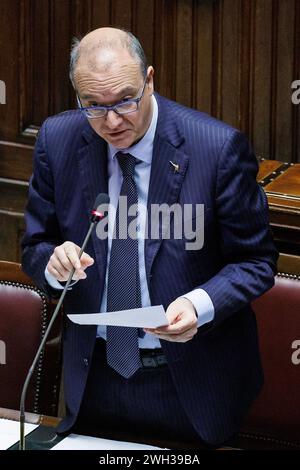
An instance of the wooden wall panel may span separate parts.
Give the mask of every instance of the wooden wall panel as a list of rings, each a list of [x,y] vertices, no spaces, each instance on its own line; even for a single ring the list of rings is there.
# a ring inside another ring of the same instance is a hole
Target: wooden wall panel
[[[147,0],[135,0],[133,5],[133,10],[135,13],[133,18],[132,29],[135,33],[143,45],[145,53],[149,63],[152,64],[154,59],[154,20],[155,22],[154,13],[154,2]]]
[[[210,97],[211,103],[211,114],[216,117],[220,119],[221,109],[222,78],[223,77],[222,60],[222,54],[223,50],[222,45],[220,38],[222,34],[222,28],[223,24],[222,17],[222,2],[217,1],[213,4],[212,27],[211,33],[213,42],[212,43],[212,48],[211,52],[212,56],[212,68],[211,81],[212,85]],[[203,52],[205,57],[207,54],[205,49]],[[200,30],[200,41],[202,36]]]
[[[6,104],[0,104],[0,141],[5,140],[14,142],[17,136],[16,132],[19,122],[19,102],[20,90],[18,72],[19,44],[18,31],[18,22],[16,25],[16,19],[20,18],[20,7],[19,2],[13,1],[0,1],[0,79],[4,81],[6,85]],[[1,143],[0,145],[0,153],[1,151]]]
[[[112,24],[131,30],[132,26],[132,20],[134,13],[132,9],[132,0],[114,0],[111,4],[111,20]]]
[[[239,16],[240,20],[239,37],[240,45],[238,63],[240,64],[239,69],[239,90],[237,127],[244,130],[249,136],[252,132],[251,123],[251,115],[253,111],[253,105],[252,101],[253,91],[253,74],[254,62],[253,45],[255,29],[254,31],[255,6],[256,2],[245,2],[241,0],[240,5]]]
[[[240,71],[239,67],[240,47],[241,47],[240,38],[241,27],[240,2],[235,0],[230,0],[223,3],[221,11],[222,25],[221,34],[219,35],[220,47],[222,52],[221,57],[221,100],[218,117],[228,123],[236,127],[238,126],[239,108],[239,87]]]
[[[293,78],[300,80],[300,28],[299,24],[300,14],[300,1],[295,0],[294,25],[294,29],[295,33],[294,38],[294,57],[293,61],[294,63]],[[299,112],[300,105],[293,106],[293,116],[292,120],[293,124],[293,129],[292,133],[293,137],[293,143],[292,150],[293,152],[292,159],[293,162],[300,161],[300,110]]]
[[[1,77],[7,84],[7,94],[11,103],[8,113],[4,113],[3,104],[0,109],[0,140],[32,145],[39,126],[47,116],[74,106],[74,95],[68,79],[68,68],[70,44],[73,36],[81,36],[91,29],[106,25],[117,25],[130,29],[139,36],[150,61],[156,66],[155,83],[156,89],[163,94],[184,104],[196,107],[210,113],[248,133],[257,153],[267,158],[283,159],[287,161],[300,161],[299,136],[299,107],[291,104],[291,82],[299,77],[299,37],[300,33],[299,10],[299,0],[97,0],[2,0],[0,7],[2,21],[0,39],[4,46],[4,53],[0,57]],[[12,162],[12,176],[16,168]]]
[[[98,27],[111,25],[127,28],[139,37],[150,63],[155,66],[155,89],[167,97],[209,113],[239,128],[248,134],[257,155],[268,158],[300,163],[300,105],[293,105],[291,101],[291,82],[300,78],[300,0],[0,0],[0,80],[5,80],[7,92],[7,105],[0,104],[0,178],[28,181],[32,167],[32,150],[39,127],[47,116],[75,106],[75,95],[68,78],[69,56],[73,36],[81,37],[87,32]],[[18,231],[20,222],[13,216]],[[0,200],[0,211],[4,209]]]
[[[156,72],[155,88],[162,94],[175,100],[176,90],[176,30],[175,26],[176,22],[176,12],[177,2],[172,2],[169,0],[155,0],[154,42],[154,53],[153,62]]]
[[[11,212],[7,213],[0,212],[0,226],[6,229],[0,231],[0,259],[7,261],[19,261],[21,257],[21,250],[20,246],[21,240],[23,236],[25,228],[24,223],[24,218],[22,214],[15,214]]]
[[[291,8],[294,2],[278,1],[278,14],[276,42],[273,47],[276,47],[276,72],[276,89],[274,97],[276,104],[276,108],[274,132],[275,143],[273,151],[277,160],[290,161],[293,155],[292,148],[292,112],[293,106],[291,102],[291,84],[294,79],[293,73],[294,33],[294,21],[291,21]]]
[[[175,29],[176,27],[176,42],[173,47],[175,49],[176,65],[175,71],[176,81],[175,99],[186,106],[192,106],[193,79],[192,81],[193,73],[193,4],[193,0],[182,0],[184,1],[178,2]]]
[[[24,219],[23,215],[26,203],[28,190],[28,183],[23,181],[16,181],[7,180],[4,178],[0,178],[0,198],[1,202],[0,215],[0,259],[11,261],[20,259],[20,244],[25,228]]]
[[[205,0],[202,2],[194,2],[193,25],[193,59],[192,94],[192,106],[205,112],[211,114],[214,100],[214,96],[216,96],[216,82],[213,78],[213,71],[215,70],[216,58],[216,50],[213,50],[214,39],[215,35],[213,33],[214,17],[213,13],[214,9],[214,3],[209,0]]]
[[[31,96],[24,90],[28,98],[28,111],[31,110],[32,114],[30,125],[39,125],[44,118],[51,113],[49,104],[50,94],[55,93],[55,90],[50,88],[51,82],[52,68],[53,64],[51,60],[50,51],[54,39],[51,34],[50,25],[50,0],[31,1],[25,0],[25,4],[31,5],[30,14],[25,25],[25,37],[30,38],[31,59],[29,62],[26,56],[22,58],[30,69],[29,73],[32,83]],[[27,27],[31,24],[30,28]]]
[[[111,12],[110,3],[106,0],[97,0],[99,1],[93,2],[91,8],[92,8],[91,21],[91,30],[104,26],[111,24]]]
[[[75,36],[80,38],[87,32],[91,30],[93,10],[93,4],[99,3],[97,1],[89,0],[67,0],[67,4],[70,2],[70,15],[71,25],[69,33],[71,38]],[[109,7],[110,1],[106,0],[106,3]],[[62,0],[65,2],[66,0]]]
[[[71,89],[68,77],[69,73],[70,39],[70,15],[72,14],[69,2],[50,2],[49,28],[49,32],[51,40],[49,42],[49,54],[50,58],[49,73],[50,92],[49,101],[49,114],[54,114],[60,112],[61,110],[68,109],[73,100],[73,96],[71,97],[69,92]]]
[[[0,175],[5,178],[20,179],[25,181],[28,180],[28,175],[30,175],[32,171],[32,160],[33,146],[6,141],[0,141]]]
[[[273,102],[272,95],[272,76],[271,72],[272,60],[272,23],[269,21],[272,16],[272,6],[273,0],[266,0],[263,2],[256,2],[256,14],[254,20],[253,59],[254,63],[252,79],[253,84],[252,89],[252,97],[251,122],[252,138],[256,145],[256,149],[257,155],[266,157],[270,156],[270,141],[271,137],[270,130],[271,104]]]

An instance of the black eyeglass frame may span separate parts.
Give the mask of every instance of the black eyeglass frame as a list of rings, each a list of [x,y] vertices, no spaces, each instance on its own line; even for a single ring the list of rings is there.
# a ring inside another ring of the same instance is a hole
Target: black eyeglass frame
[[[137,98],[125,100],[119,102],[113,105],[92,106],[86,107],[82,106],[81,100],[76,92],[78,108],[85,114],[87,118],[91,119],[100,118],[107,116],[109,110],[113,110],[116,114],[121,115],[132,113],[138,110],[139,103],[143,97],[148,76],[146,76],[144,82],[143,87],[141,93]],[[116,109],[129,104],[132,103],[136,103],[136,108],[132,110],[121,112],[118,109]],[[93,116],[88,113],[91,111],[95,111],[97,110],[101,110],[105,113],[101,116]]]

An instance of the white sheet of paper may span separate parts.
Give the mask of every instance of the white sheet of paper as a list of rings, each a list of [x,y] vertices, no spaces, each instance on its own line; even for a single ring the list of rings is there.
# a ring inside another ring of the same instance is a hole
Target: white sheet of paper
[[[98,325],[123,326],[141,328],[155,328],[161,326],[169,325],[163,306],[159,305],[160,306],[153,306],[120,311],[103,313],[68,314],[68,318],[73,322],[82,325]]]
[[[51,450],[157,450],[161,448],[143,444],[121,441],[110,440],[106,439],[80,435],[75,434],[71,434],[54,446]]]
[[[14,444],[19,441],[20,426],[19,422],[0,418],[0,450],[6,450]],[[25,435],[29,434],[32,431],[37,427],[37,425],[25,423]]]

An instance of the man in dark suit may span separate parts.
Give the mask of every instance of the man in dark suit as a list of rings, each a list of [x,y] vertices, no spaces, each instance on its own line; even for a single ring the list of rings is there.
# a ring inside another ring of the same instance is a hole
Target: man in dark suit
[[[71,78],[78,97],[79,110],[66,112],[47,119],[41,128],[37,142],[26,217],[27,228],[23,243],[23,269],[50,295],[58,295],[72,267],[76,268],[73,285],[66,298],[65,313],[99,312],[163,304],[170,326],[142,331],[113,327],[79,326],[65,319],[64,338],[64,378],[67,415],[58,430],[67,431],[76,423],[113,427],[157,434],[218,445],[238,430],[247,410],[262,386],[263,376],[260,362],[255,319],[249,303],[273,286],[277,255],[268,227],[268,209],[265,194],[256,182],[257,162],[244,135],[216,119],[168,100],[154,93],[153,68],[148,66],[141,45],[131,34],[114,28],[101,28],[90,33],[74,45],[71,56]],[[175,215],[170,217],[171,235],[167,237],[160,223],[157,236],[151,237],[151,209],[163,205],[184,209],[189,205],[189,220],[196,240],[202,213],[196,210],[204,206],[204,244],[188,246],[189,235],[175,237]],[[89,212],[97,193],[109,193],[115,211],[109,211],[108,240],[103,239],[95,231],[83,257],[78,260],[78,253],[89,225]],[[138,202],[136,239],[117,240],[112,236],[111,227],[118,227],[118,195],[124,195],[131,204]]]

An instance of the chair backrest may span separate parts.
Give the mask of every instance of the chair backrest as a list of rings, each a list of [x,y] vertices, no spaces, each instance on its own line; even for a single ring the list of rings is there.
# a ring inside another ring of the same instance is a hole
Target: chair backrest
[[[0,406],[4,408],[19,409],[21,391],[27,373],[31,365],[54,308],[54,305],[50,303],[42,292],[34,286],[31,280],[22,272],[20,264],[0,261]],[[26,402],[26,411],[56,416],[58,408],[59,392],[61,369],[61,344],[60,340],[61,326],[61,316],[57,321],[47,342],[44,351],[40,356],[36,370],[29,385]]]
[[[300,448],[300,257],[287,255],[280,255],[278,269],[274,287],[258,299],[252,305],[257,318],[260,346],[265,378],[265,383],[261,393],[253,405],[241,431],[241,437],[245,438],[240,447],[244,447],[246,438],[254,444],[266,448]]]

